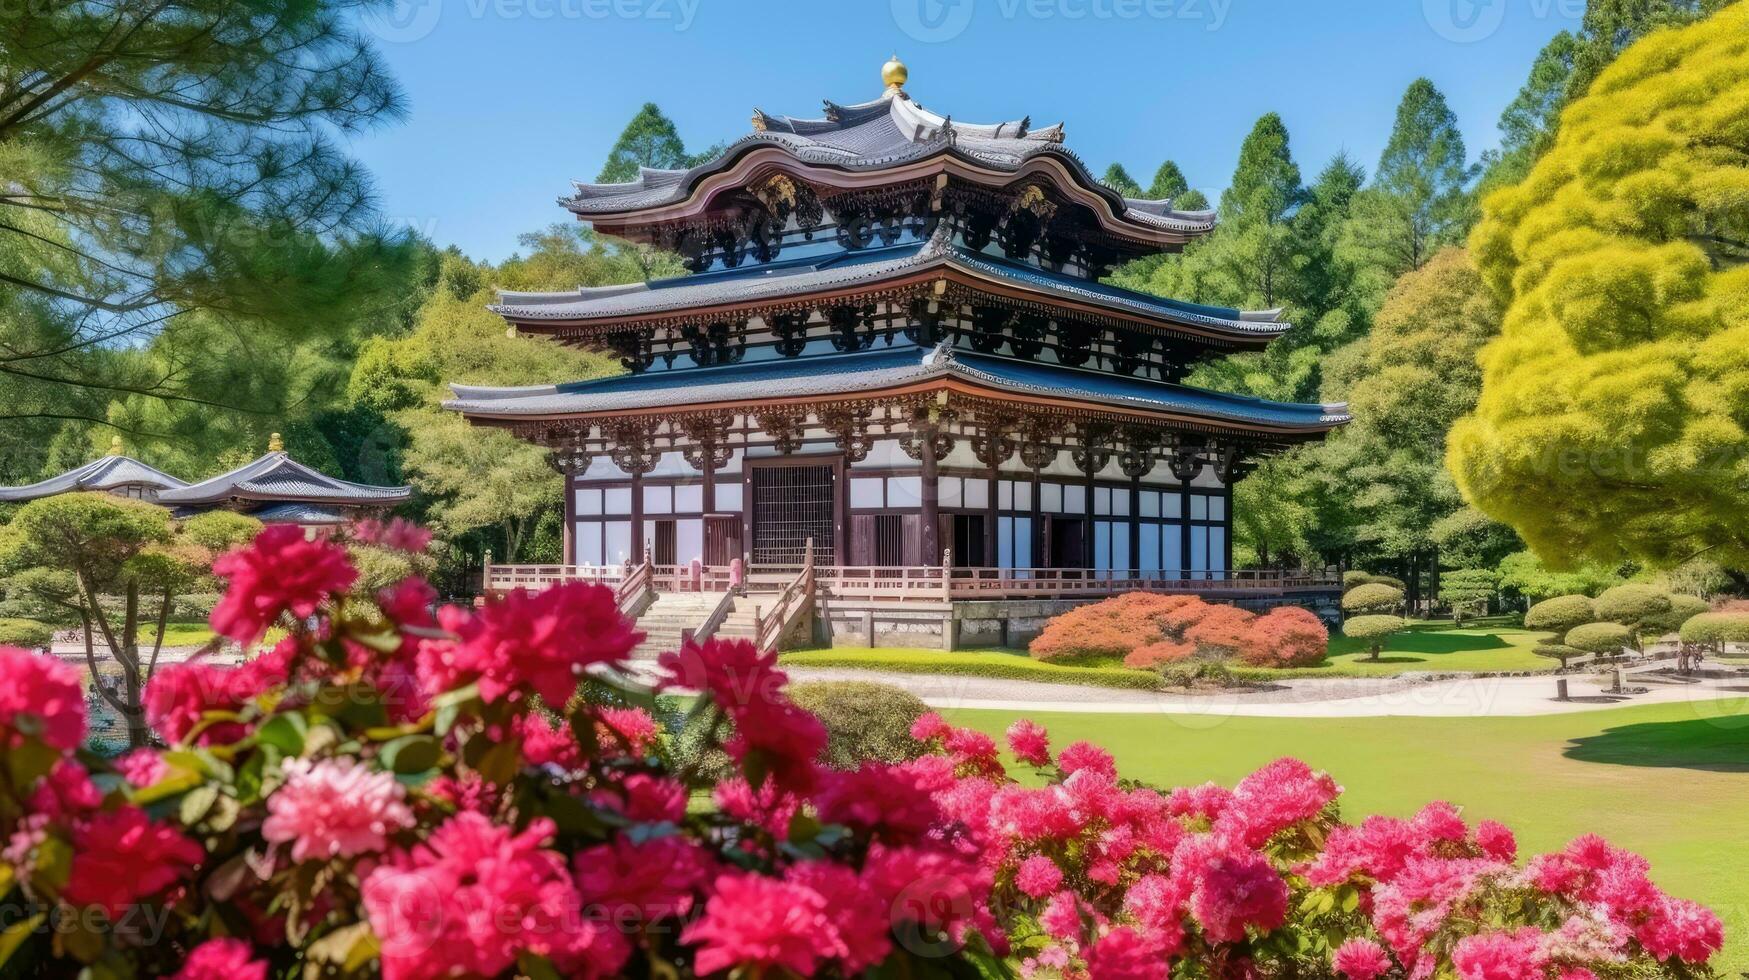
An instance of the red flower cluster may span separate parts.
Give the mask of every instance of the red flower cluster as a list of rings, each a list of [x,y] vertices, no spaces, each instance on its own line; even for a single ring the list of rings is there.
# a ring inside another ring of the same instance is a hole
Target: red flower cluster
[[[211,625],[217,633],[246,645],[253,643],[287,612],[300,619],[309,618],[326,599],[349,588],[358,577],[343,547],[319,535],[311,539],[298,525],[272,525],[262,531],[251,544],[223,556],[213,563],[213,573],[228,580],[229,588],[211,615]]]
[[[16,748],[28,736],[36,736],[53,748],[68,750],[75,749],[83,738],[86,722],[86,709],[78,670],[55,659],[17,648],[0,646],[0,748]]]
[[[452,605],[439,611],[439,624],[458,638],[424,642],[418,656],[419,672],[427,693],[435,694],[477,682],[481,697],[488,702],[535,692],[551,706],[563,706],[575,690],[588,666],[620,664],[643,637],[619,612],[612,591],[596,584],[568,583],[534,594],[519,589],[473,613]]]

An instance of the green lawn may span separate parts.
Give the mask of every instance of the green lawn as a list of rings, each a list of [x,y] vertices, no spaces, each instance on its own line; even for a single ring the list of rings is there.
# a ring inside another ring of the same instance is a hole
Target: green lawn
[[[1494,818],[1513,826],[1525,852],[1555,848],[1581,833],[1595,831],[1650,858],[1656,880],[1673,893],[1708,903],[1726,920],[1728,942],[1721,975],[1749,969],[1749,849],[1742,844],[1749,815],[1749,700],[1624,708],[1538,718],[1466,719],[1377,718],[1316,720],[1164,715],[1089,715],[1032,713],[1059,746],[1086,738],[1113,750],[1125,775],[1166,786],[1216,780],[1227,784],[1274,758],[1292,754],[1331,772],[1344,787],[1343,806],[1349,820],[1372,812],[1406,816],[1431,799],[1442,798],[1463,806],[1468,819]],[[946,713],[951,721],[999,734],[1018,714],[960,709]]]
[[[168,647],[181,646],[201,646],[213,640],[216,635],[205,621],[195,622],[169,622],[164,632],[164,645]],[[157,634],[156,623],[143,624],[140,633],[140,644],[151,645]],[[269,629],[262,642],[266,645],[274,644],[286,634],[283,629],[276,627]]]
[[[1410,672],[1507,672],[1552,670],[1558,662],[1533,654],[1532,649],[1543,635],[1507,625],[1480,625],[1457,629],[1447,623],[1419,625],[1391,638],[1378,662],[1370,660],[1359,642],[1346,637],[1332,636],[1327,660],[1320,666],[1282,670],[1253,669],[1240,672],[1249,678],[1390,676]],[[861,649],[850,647],[785,653],[782,662],[796,666],[847,667],[897,672],[966,675],[1144,689],[1152,686],[1153,673],[1124,668],[1119,661],[1066,665],[1035,661],[1019,650],[944,651],[894,648]]]

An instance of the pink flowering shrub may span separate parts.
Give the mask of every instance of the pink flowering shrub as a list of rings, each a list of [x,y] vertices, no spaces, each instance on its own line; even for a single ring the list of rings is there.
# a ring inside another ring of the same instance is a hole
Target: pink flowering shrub
[[[1336,781],[1291,758],[1266,766],[1234,785],[1159,790],[1122,779],[1112,754],[1086,741],[1055,748],[1043,726],[1018,721],[1004,733],[1029,782],[1011,777],[996,739],[925,713],[911,731],[930,751],[911,762],[826,769],[824,727],[789,699],[774,657],[740,641],[688,645],[661,658],[659,686],[699,692],[692,719],[735,764],[720,783],[671,764],[650,696],[617,671],[639,638],[603,590],[575,585],[432,614],[423,582],[366,592],[340,552],[267,535],[233,559],[223,621],[245,636],[283,627],[288,638],[246,666],[171,672],[146,698],[168,750],[137,750],[110,763],[77,751],[86,724],[76,674],[47,657],[0,649],[0,851],[8,906],[25,910],[0,944],[0,964],[23,950],[44,974],[258,980],[299,975],[417,980],[456,977],[1036,976],[1096,980],[1182,976],[1549,980],[1704,977],[1724,935],[1711,911],[1658,890],[1643,860],[1590,836],[1520,864],[1510,830],[1436,802],[1411,819],[1341,820]],[[1161,632],[1206,622],[1186,603],[1160,614]],[[371,532],[412,548],[425,538],[404,525]]]
[[[1132,592],[1080,607],[1052,618],[1028,649],[1034,658],[1046,660],[1106,656],[1122,657],[1126,667],[1152,669],[1197,659],[1235,662],[1255,667],[1292,667],[1316,665],[1326,657],[1328,630],[1314,612],[1295,606],[1280,607],[1260,615],[1226,604],[1209,603],[1195,596]]]

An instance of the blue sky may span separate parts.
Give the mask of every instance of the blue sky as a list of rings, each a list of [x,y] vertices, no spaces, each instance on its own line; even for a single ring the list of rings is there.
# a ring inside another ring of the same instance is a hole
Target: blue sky
[[[817,116],[821,97],[851,103],[879,95],[879,65],[895,51],[911,68],[908,90],[921,104],[964,121],[984,122],[1030,115],[1036,125],[1065,120],[1068,142],[1097,172],[1120,161],[1145,184],[1163,158],[1177,159],[1191,183],[1215,197],[1233,170],[1240,142],[1260,114],[1276,110],[1289,126],[1295,157],[1308,179],[1342,148],[1370,169],[1383,146],[1399,96],[1413,78],[1426,74],[1445,93],[1461,122],[1472,157],[1495,144],[1498,113],[1521,85],[1536,52],[1555,32],[1576,26],[1583,0],[744,0],[397,0],[397,8],[365,21],[410,99],[410,119],[354,137],[351,149],[377,176],[386,215],[479,258],[499,260],[516,250],[516,235],[567,217],[554,203],[572,178],[593,179],[617,134],[644,101],[658,102],[693,149],[745,134],[753,105],[775,114]]]

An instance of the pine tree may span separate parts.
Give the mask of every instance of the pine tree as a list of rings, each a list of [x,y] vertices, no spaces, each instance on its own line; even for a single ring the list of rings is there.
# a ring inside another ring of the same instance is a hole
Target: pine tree
[[[1313,326],[1318,343],[1326,352],[1350,340],[1364,330],[1366,314],[1353,299],[1354,270],[1339,252],[1340,237],[1352,211],[1353,200],[1365,183],[1365,170],[1343,152],[1338,153],[1306,190],[1305,201],[1294,217],[1294,230],[1306,259],[1290,301]]]
[[[1141,188],[1121,164],[1113,163],[1107,169],[1100,179],[1103,184],[1127,198],[1140,198],[1144,196]]]
[[[686,169],[713,158],[720,152],[720,147],[713,147],[697,155],[689,154],[674,124],[655,103],[645,103],[623,131],[611,150],[597,180],[603,183],[620,183],[635,180],[641,167],[657,169]]]
[[[1151,200],[1170,200],[1176,210],[1189,211],[1206,210],[1209,206],[1208,198],[1201,191],[1191,188],[1181,170],[1173,160],[1166,160],[1157,170],[1146,195]]]

